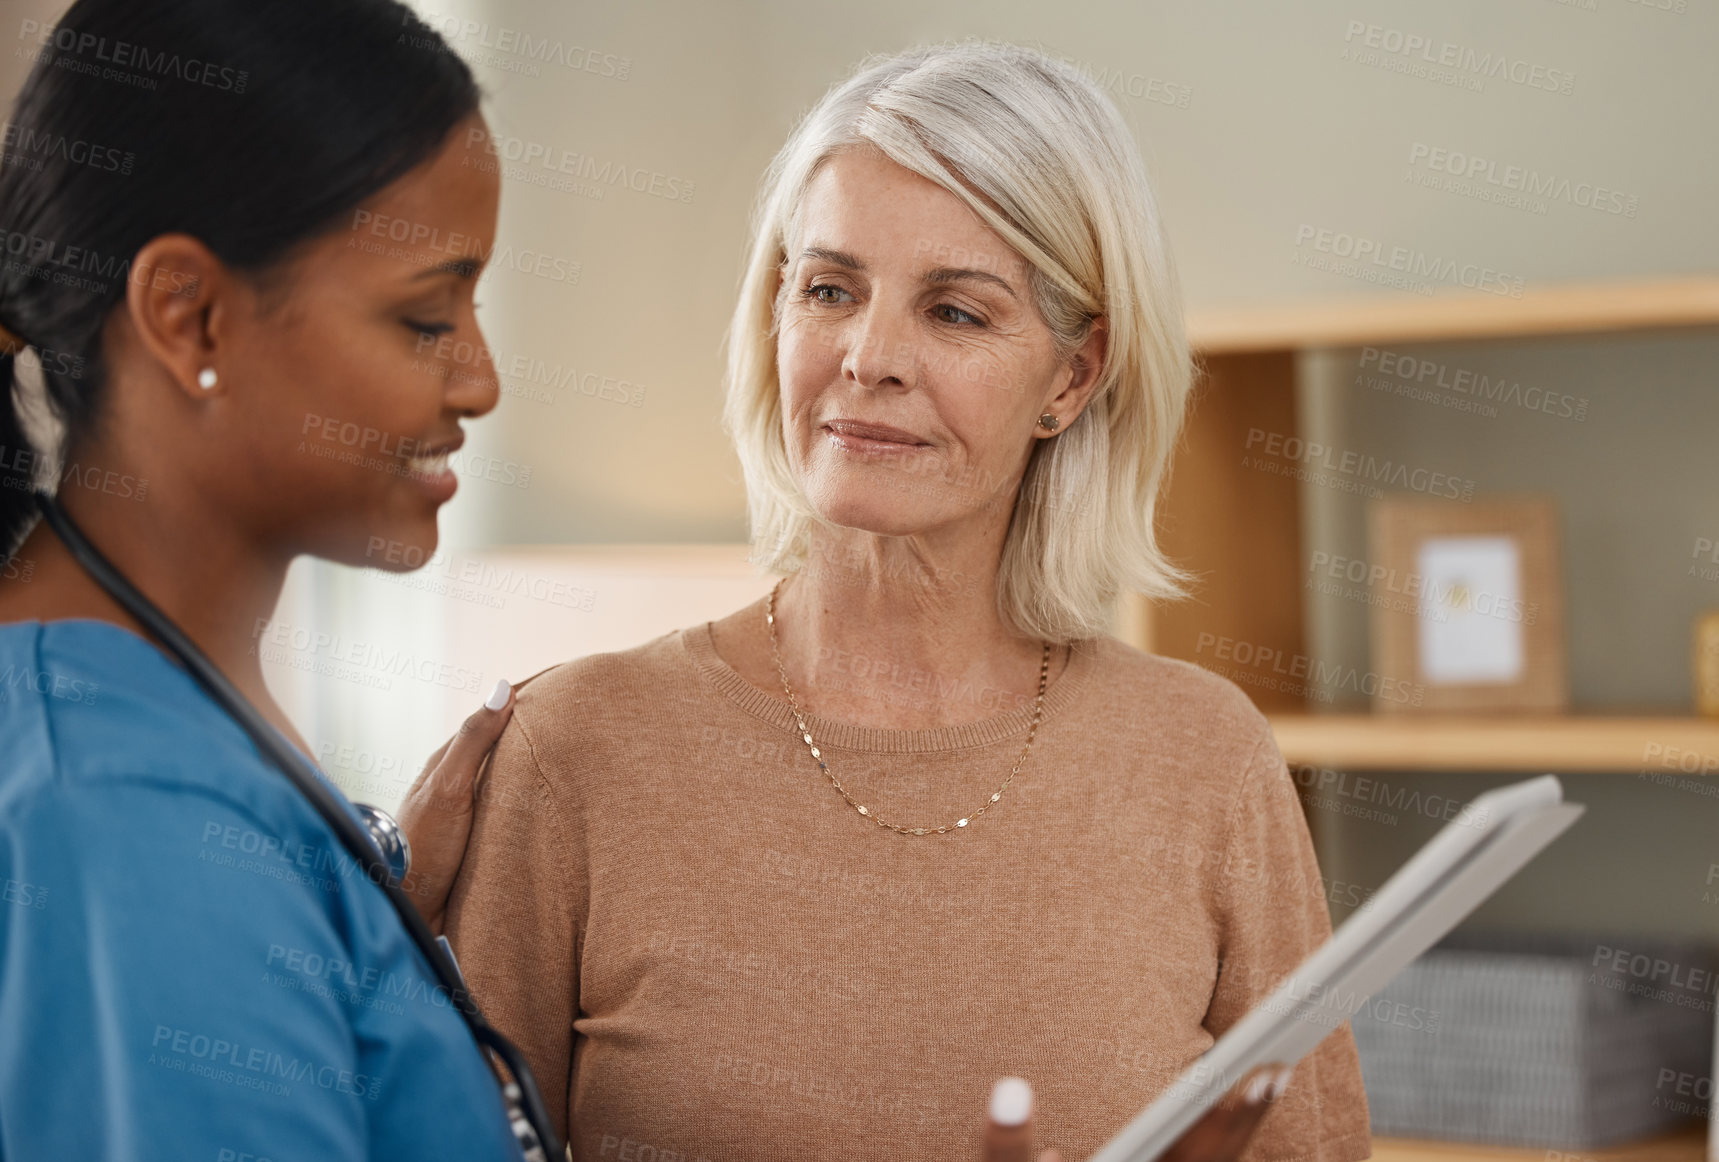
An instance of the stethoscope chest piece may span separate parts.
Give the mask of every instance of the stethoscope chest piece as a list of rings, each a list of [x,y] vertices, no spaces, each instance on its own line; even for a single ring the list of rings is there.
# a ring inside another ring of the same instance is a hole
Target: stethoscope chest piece
[[[391,881],[398,886],[402,883],[410,868],[411,852],[406,834],[392,815],[381,809],[368,804],[354,804],[365,829],[375,843],[389,870]]]

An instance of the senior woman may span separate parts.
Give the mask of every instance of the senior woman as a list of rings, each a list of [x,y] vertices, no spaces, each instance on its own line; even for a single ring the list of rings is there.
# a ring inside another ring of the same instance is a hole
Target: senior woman
[[[1040,1134],[1071,1160],[1094,1151],[1330,932],[1308,832],[1267,723],[1236,687],[1193,666],[1137,652],[1105,633],[1119,593],[1173,596],[1181,579],[1154,543],[1153,513],[1189,391],[1190,364],[1175,281],[1143,167],[1115,107],[1077,72],[1029,50],[972,44],[921,49],[866,65],[804,118],[768,171],[731,336],[726,417],[744,468],[757,555],[781,579],[766,600],[630,650],[572,660],[526,683],[490,762],[445,927],[490,1018],[524,1047],[580,1158],[691,1159],[939,1158],[966,1136],[992,1077],[1016,1073],[1035,1080]],[[1302,1062],[1244,1157],[1348,1162],[1368,1155],[1367,1113],[1356,1053],[1346,1026]]]

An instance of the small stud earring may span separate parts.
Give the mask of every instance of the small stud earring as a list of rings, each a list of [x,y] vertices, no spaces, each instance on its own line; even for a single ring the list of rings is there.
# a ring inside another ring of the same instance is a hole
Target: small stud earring
[[[1053,414],[1047,413],[1040,416],[1038,422],[1041,427],[1048,431],[1053,432],[1057,431],[1060,423],[1059,419]]]
[[[213,367],[206,367],[199,372],[197,381],[200,387],[206,391],[211,390],[217,385],[218,379],[217,373]]]

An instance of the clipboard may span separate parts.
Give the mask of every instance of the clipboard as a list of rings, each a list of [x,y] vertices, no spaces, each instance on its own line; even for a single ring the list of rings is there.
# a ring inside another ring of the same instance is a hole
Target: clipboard
[[[1153,1162],[1250,1070],[1261,1064],[1294,1064],[1363,1007],[1368,997],[1446,934],[1572,824],[1586,808],[1564,802],[1560,779],[1550,774],[1482,793],[1415,854],[1322,945],[1100,1150],[1088,1162]]]

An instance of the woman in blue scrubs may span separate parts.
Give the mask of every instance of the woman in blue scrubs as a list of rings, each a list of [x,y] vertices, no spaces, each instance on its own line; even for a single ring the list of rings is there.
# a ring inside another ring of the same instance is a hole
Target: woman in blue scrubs
[[[473,311],[473,285],[493,242],[499,191],[471,72],[429,29],[393,0],[78,0],[55,27],[22,23],[33,70],[14,107],[0,177],[0,543],[0,1009],[0,1160],[517,1160],[521,1155],[495,1080],[447,989],[440,987],[385,896],[305,799],[236,725],[75,562],[49,527],[32,525],[32,485],[49,489],[93,543],[188,634],[289,742],[308,750],[263,687],[256,631],[271,616],[289,563],[300,553],[378,567],[434,549],[437,511],[457,486],[446,456],[499,395]],[[507,711],[479,719],[478,747]]]

